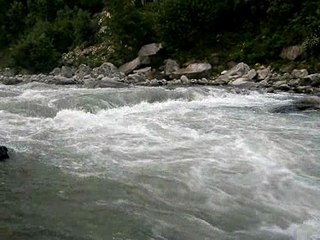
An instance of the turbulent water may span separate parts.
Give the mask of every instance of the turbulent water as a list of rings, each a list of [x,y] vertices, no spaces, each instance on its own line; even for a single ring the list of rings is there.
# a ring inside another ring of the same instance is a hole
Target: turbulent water
[[[286,94],[263,94],[255,92],[237,93],[228,89],[200,87],[169,89],[161,88],[95,89],[58,87],[33,83],[20,86],[0,86],[0,144],[10,147],[11,160],[0,164],[0,239],[46,239],[50,239],[178,240],[295,239],[320,239],[320,114],[316,112],[294,113],[288,114],[270,113],[272,108],[286,104],[302,96]]]

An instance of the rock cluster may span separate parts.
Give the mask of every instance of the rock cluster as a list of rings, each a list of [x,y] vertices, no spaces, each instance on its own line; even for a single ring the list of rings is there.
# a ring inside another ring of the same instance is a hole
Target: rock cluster
[[[177,86],[181,85],[185,86],[192,85],[227,85],[239,88],[257,89],[261,89],[267,92],[287,91],[301,93],[316,94],[320,94],[320,73],[311,74],[305,69],[298,69],[284,68],[282,73],[276,72],[269,66],[257,65],[251,68],[245,63],[238,63],[228,70],[223,71],[218,75],[212,75],[212,66],[208,63],[200,62],[193,62],[181,67],[176,61],[169,59],[162,61],[162,65],[158,66],[160,57],[158,56],[162,48],[161,44],[153,43],[142,47],[139,52],[137,58],[125,64],[118,68],[111,63],[107,62],[96,68],[92,68],[83,64],[76,68],[65,66],[53,69],[49,74],[16,74],[12,69],[3,69],[0,73],[0,83],[8,85],[12,85],[33,82],[37,82],[60,85],[79,85],[92,88],[103,87],[126,87],[134,85],[147,86]]]

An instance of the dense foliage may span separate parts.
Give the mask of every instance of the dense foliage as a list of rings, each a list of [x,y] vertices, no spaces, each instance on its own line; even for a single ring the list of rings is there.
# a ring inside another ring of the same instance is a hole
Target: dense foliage
[[[162,0],[152,1],[128,0],[0,0],[0,65],[18,67],[34,71],[48,71],[62,62],[62,55],[75,49],[79,51],[91,47],[92,51],[85,56],[81,56],[75,63],[85,62],[95,64],[99,58],[119,64],[134,57],[141,45],[151,42],[162,42],[166,48],[169,55],[181,59],[196,58],[209,59],[210,54],[217,53],[225,60],[244,61],[251,63],[259,62],[263,63],[277,61],[282,48],[296,44],[303,44],[306,50],[302,60],[309,62],[320,60],[320,0],[308,0],[304,1],[292,0],[269,0],[265,1],[251,0]],[[91,46],[100,46],[95,48]]]

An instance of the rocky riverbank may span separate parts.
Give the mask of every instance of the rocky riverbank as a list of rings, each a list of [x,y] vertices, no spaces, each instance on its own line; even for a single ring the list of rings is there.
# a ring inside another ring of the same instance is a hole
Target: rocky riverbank
[[[224,71],[220,74],[211,74],[211,65],[206,63],[195,63],[191,64],[185,68],[180,68],[178,64],[172,60],[166,60],[164,65],[159,68],[161,70],[156,70],[150,67],[146,67],[131,71],[126,74],[120,70],[111,63],[105,63],[96,68],[91,68],[85,65],[81,65],[77,68],[66,67],[56,68],[49,74],[16,74],[12,69],[5,69],[0,72],[0,83],[7,85],[25,84],[31,82],[37,82],[49,84],[64,85],[79,85],[91,88],[116,87],[125,87],[137,85],[144,86],[180,86],[203,85],[223,85],[249,89],[259,89],[268,92],[274,92],[281,91],[312,94],[316,95],[320,94],[320,73],[311,74],[305,69],[295,69],[290,72],[279,73],[272,70],[271,67],[259,66],[251,68],[245,63],[240,63],[228,70]]]
[[[8,69],[0,70],[0,83],[8,85],[22,84],[32,82],[39,82],[48,84],[65,85],[79,85],[91,88],[118,87],[127,87],[136,85],[143,86],[168,86],[215,85],[222,85],[271,92],[283,91],[320,95],[320,73],[309,74],[307,69],[298,69],[284,68],[282,72],[276,72],[269,65],[268,67],[256,64],[252,69],[245,63],[234,64],[229,70],[222,71],[220,74],[214,74],[213,67],[208,63],[195,63],[185,64],[183,68],[175,61],[171,59],[164,60],[161,53],[162,49],[161,44],[156,43],[152,43],[142,46],[136,58],[129,62],[124,64],[118,68],[111,63],[107,62],[96,68],[92,68],[83,64],[77,68],[65,66],[53,69],[49,74],[16,74],[14,70]]]

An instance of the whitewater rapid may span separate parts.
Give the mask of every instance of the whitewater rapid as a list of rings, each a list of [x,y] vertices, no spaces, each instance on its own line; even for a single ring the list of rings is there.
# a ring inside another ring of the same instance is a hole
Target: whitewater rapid
[[[0,86],[0,145],[6,145],[12,149],[11,167],[24,161],[40,164],[44,169],[52,167],[78,181],[100,181],[99,187],[91,187],[91,197],[83,202],[100,211],[114,211],[119,215],[124,214],[134,218],[134,223],[127,224],[126,217],[111,221],[107,213],[104,217],[108,220],[99,222],[91,221],[92,229],[88,226],[87,218],[78,218],[85,234],[92,230],[92,236],[84,239],[275,239],[320,239],[320,114],[316,112],[295,113],[287,114],[271,113],[271,109],[291,102],[302,96],[285,93],[279,94],[269,94],[220,88],[202,87],[178,88],[174,89],[156,88],[92,89],[53,86],[33,83],[19,86]],[[61,183],[57,183],[56,190],[53,194],[56,198],[71,201],[73,195]],[[119,230],[101,235],[99,229],[116,223]],[[85,196],[88,188],[78,190]],[[34,173],[35,178],[39,177],[41,182],[42,174]],[[70,227],[70,232],[79,231]],[[113,184],[123,187],[113,188]],[[77,211],[87,211],[80,207]],[[47,188],[42,185],[38,188]]]

